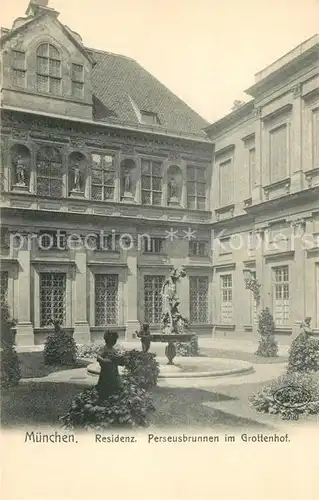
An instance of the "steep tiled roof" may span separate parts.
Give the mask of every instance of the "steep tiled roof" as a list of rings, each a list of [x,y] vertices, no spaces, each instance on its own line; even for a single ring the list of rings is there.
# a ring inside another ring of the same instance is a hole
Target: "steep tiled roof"
[[[203,129],[208,126],[207,122],[134,60],[123,56],[91,49],[87,50],[96,62],[93,71],[94,114],[95,120],[129,124],[140,124],[139,119],[134,109],[134,105],[140,110],[156,113],[161,125],[153,125],[154,129],[165,129],[173,131],[200,135],[205,136]]]

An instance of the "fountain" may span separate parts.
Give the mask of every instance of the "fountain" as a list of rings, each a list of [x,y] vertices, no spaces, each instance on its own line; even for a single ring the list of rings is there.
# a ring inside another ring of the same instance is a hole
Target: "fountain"
[[[180,269],[172,268],[169,275],[164,284],[162,289],[163,307],[164,310],[162,318],[163,329],[161,333],[152,333],[148,334],[149,342],[162,342],[167,343],[165,350],[165,354],[168,360],[168,365],[174,365],[173,360],[176,355],[176,351],[175,342],[187,342],[191,340],[195,333],[185,332],[190,329],[188,319],[181,314],[179,310],[180,301],[177,295],[177,283],[186,276],[186,272],[182,266]],[[142,333],[137,335],[142,339],[142,345],[145,338]]]
[[[176,349],[175,342],[189,342],[193,338],[195,334],[189,331],[189,323],[179,310],[180,301],[177,295],[177,283],[186,276],[186,272],[182,266],[180,269],[172,268],[169,275],[164,284],[161,291],[163,300],[162,331],[157,333],[151,333],[148,323],[144,324],[140,332],[136,332],[137,337],[141,340],[143,352],[148,352],[152,342],[159,343],[166,343],[165,354],[168,361],[165,365],[166,358],[158,358],[160,365],[160,379],[165,379],[165,384],[175,386],[179,384],[178,380],[182,380],[183,386],[198,387],[199,381],[204,384],[205,379],[209,381],[212,377],[231,376],[238,374],[249,373],[254,370],[251,364],[240,360],[214,358],[207,356],[179,357],[176,365],[173,361],[176,356]],[[96,362],[89,365],[87,369],[91,375],[99,375],[100,371],[100,366]]]

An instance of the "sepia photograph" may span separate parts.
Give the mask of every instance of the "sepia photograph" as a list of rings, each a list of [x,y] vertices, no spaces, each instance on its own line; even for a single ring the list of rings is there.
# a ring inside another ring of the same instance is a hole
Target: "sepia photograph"
[[[132,452],[142,434],[155,453],[163,444],[186,447],[188,454],[205,444],[207,456],[222,442],[230,456],[236,445],[267,450],[267,456],[289,446],[293,432],[312,427],[318,438],[319,402],[319,1],[281,0],[268,2],[195,0],[161,1],[18,0],[1,6],[1,192],[0,196],[1,362],[1,432],[10,448],[10,437],[19,434],[19,446],[42,455],[52,444],[85,454],[79,438],[90,439],[90,455],[104,443]],[[310,500],[319,494],[318,482],[313,474],[306,496],[299,490],[241,496],[198,489],[198,498],[225,500]],[[19,450],[12,446],[4,474],[4,500],[82,500],[80,494],[39,497],[10,485]],[[184,491],[147,496],[148,500],[192,498]],[[109,500],[145,497],[127,494],[108,491]],[[143,471],[145,455],[136,451],[135,460]]]

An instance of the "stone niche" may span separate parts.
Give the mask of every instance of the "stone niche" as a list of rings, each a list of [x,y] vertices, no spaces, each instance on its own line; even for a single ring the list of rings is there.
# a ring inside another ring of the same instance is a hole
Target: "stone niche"
[[[183,175],[181,170],[179,166],[175,165],[171,165],[168,169],[167,174],[167,195],[168,205],[172,207],[181,207],[181,201],[183,185]]]
[[[70,198],[76,198],[80,199],[85,197],[86,180],[87,176],[88,161],[86,157],[83,153],[74,151],[69,155],[68,162],[68,171],[69,193]]]
[[[11,152],[11,177],[12,191],[19,192],[28,192],[30,187],[30,176],[31,154],[29,149],[24,145],[17,144],[12,147]]]
[[[125,158],[127,159],[122,160],[120,166],[120,191],[121,201],[131,203],[135,203],[136,179],[137,172],[135,160],[129,158]]]

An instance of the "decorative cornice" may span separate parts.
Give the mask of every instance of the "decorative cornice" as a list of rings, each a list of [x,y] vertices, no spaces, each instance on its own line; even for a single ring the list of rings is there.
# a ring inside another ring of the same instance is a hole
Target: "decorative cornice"
[[[255,132],[251,133],[242,138],[241,140],[245,143],[251,142],[255,140]]]
[[[256,259],[251,259],[247,260],[244,260],[243,262],[244,266],[249,268],[257,266],[256,265]]]
[[[267,261],[281,259],[290,259],[294,257],[295,251],[293,250],[289,251],[287,251],[268,253],[264,254],[265,260]]]
[[[56,259],[52,260],[42,259],[31,259],[30,263],[33,265],[43,265],[50,266],[50,265],[62,267],[60,266],[75,267],[76,267],[76,262],[73,260],[67,260],[69,261],[64,260],[60,260]]]
[[[226,155],[234,151],[235,149],[235,144],[231,144],[225,147],[219,150],[215,151],[214,156],[216,160],[218,157]]]
[[[111,267],[115,268],[116,267],[127,268],[127,264],[123,262],[120,262],[115,260],[113,261],[89,261],[87,264],[88,267]]]
[[[236,263],[234,262],[227,262],[229,263],[218,264],[214,265],[213,268],[216,271],[233,270],[236,268]]]
[[[280,115],[285,114],[291,111],[293,106],[293,105],[289,103],[274,111],[262,116],[262,118],[261,116],[262,121],[268,121],[273,119]]]

